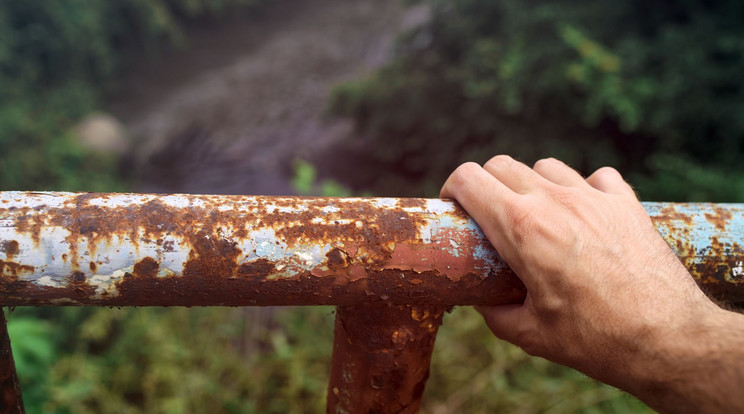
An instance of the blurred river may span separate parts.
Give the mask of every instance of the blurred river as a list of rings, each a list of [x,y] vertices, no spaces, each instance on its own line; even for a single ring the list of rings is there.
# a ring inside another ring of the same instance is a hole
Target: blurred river
[[[107,110],[122,122],[135,141],[134,160],[137,176],[134,191],[227,194],[290,194],[291,163],[295,159],[310,159],[330,150],[352,132],[348,121],[323,119],[329,90],[340,82],[361,77],[388,61],[395,37],[405,29],[424,22],[429,12],[422,6],[405,8],[400,0],[280,0],[251,16],[230,16],[189,29],[187,46],[138,63],[117,83],[123,85],[109,99]]]

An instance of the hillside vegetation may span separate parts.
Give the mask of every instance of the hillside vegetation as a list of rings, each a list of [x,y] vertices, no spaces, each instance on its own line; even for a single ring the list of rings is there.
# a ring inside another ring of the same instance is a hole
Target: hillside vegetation
[[[4,190],[64,190],[109,191],[125,189],[127,175],[118,168],[118,160],[110,154],[96,154],[84,148],[73,138],[71,128],[86,115],[98,109],[105,92],[114,86],[111,79],[132,61],[167,47],[185,46],[184,24],[198,20],[216,19],[226,11],[252,7],[261,0],[115,0],[107,1],[85,0],[0,1],[0,187]]]
[[[744,4],[735,0],[662,2],[600,0],[589,4],[564,0],[547,2],[536,0],[429,0],[433,12],[430,22],[400,39],[395,62],[368,78],[342,85],[334,93],[331,111],[352,118],[365,142],[365,159],[385,166],[357,179],[379,189],[405,178],[415,194],[436,194],[436,188],[456,165],[465,160],[485,161],[491,154],[510,153],[529,163],[546,156],[558,157],[586,173],[604,165],[614,165],[630,178],[644,199],[669,200],[744,201],[740,156],[744,143],[744,64]]]

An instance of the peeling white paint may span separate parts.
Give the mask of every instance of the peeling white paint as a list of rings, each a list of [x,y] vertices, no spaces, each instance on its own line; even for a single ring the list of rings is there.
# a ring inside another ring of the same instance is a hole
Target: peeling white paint
[[[95,294],[96,298],[113,297],[117,296],[120,294],[115,284],[123,279],[126,273],[133,273],[133,267],[128,267],[130,268],[119,269],[108,275],[96,274],[87,279],[89,284],[95,287]]]
[[[741,277],[744,273],[744,264],[742,261],[738,261],[735,266],[731,269],[733,277],[736,278]]]
[[[56,288],[63,287],[66,285],[52,277],[47,275],[48,276],[43,276],[39,278],[35,281],[36,284],[42,286]]]
[[[436,215],[441,215],[447,213],[455,212],[455,208],[453,202],[448,200],[447,201],[440,199],[426,199],[426,209],[430,212]]]
[[[333,205],[329,205],[322,208],[321,209],[322,212],[327,214],[336,213],[340,211],[340,210],[337,206]]]
[[[377,199],[372,199],[372,203],[375,207],[382,208],[395,208],[398,202],[398,199],[392,198],[375,198]]]

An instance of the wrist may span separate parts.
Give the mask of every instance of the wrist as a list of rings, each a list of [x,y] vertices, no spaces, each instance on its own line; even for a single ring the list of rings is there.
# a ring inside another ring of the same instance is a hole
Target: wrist
[[[663,412],[719,412],[730,410],[736,396],[741,394],[737,389],[744,379],[744,372],[737,368],[740,361],[744,360],[744,315],[724,310],[711,303],[689,318],[685,318],[683,323],[676,326],[670,324],[669,329],[659,330],[650,344],[645,358],[638,358],[637,372],[639,381],[626,389],[653,408]],[[739,397],[742,404],[744,404],[744,398]]]

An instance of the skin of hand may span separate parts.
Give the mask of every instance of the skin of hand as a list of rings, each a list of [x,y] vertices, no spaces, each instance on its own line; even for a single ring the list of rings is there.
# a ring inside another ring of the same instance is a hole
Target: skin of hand
[[[487,324],[496,336],[520,346],[527,352],[576,369],[594,378],[630,392],[657,410],[673,412],[744,412],[744,393],[738,389],[744,382],[744,316],[721,309],[706,297],[657,231],[631,188],[616,170],[608,167],[600,169],[586,179],[565,164],[555,159],[539,160],[532,169],[504,154],[493,158],[482,167],[474,163],[465,163],[453,172],[441,190],[441,197],[456,199],[480,226],[497,251],[523,282],[528,292],[523,304],[479,308]]]

